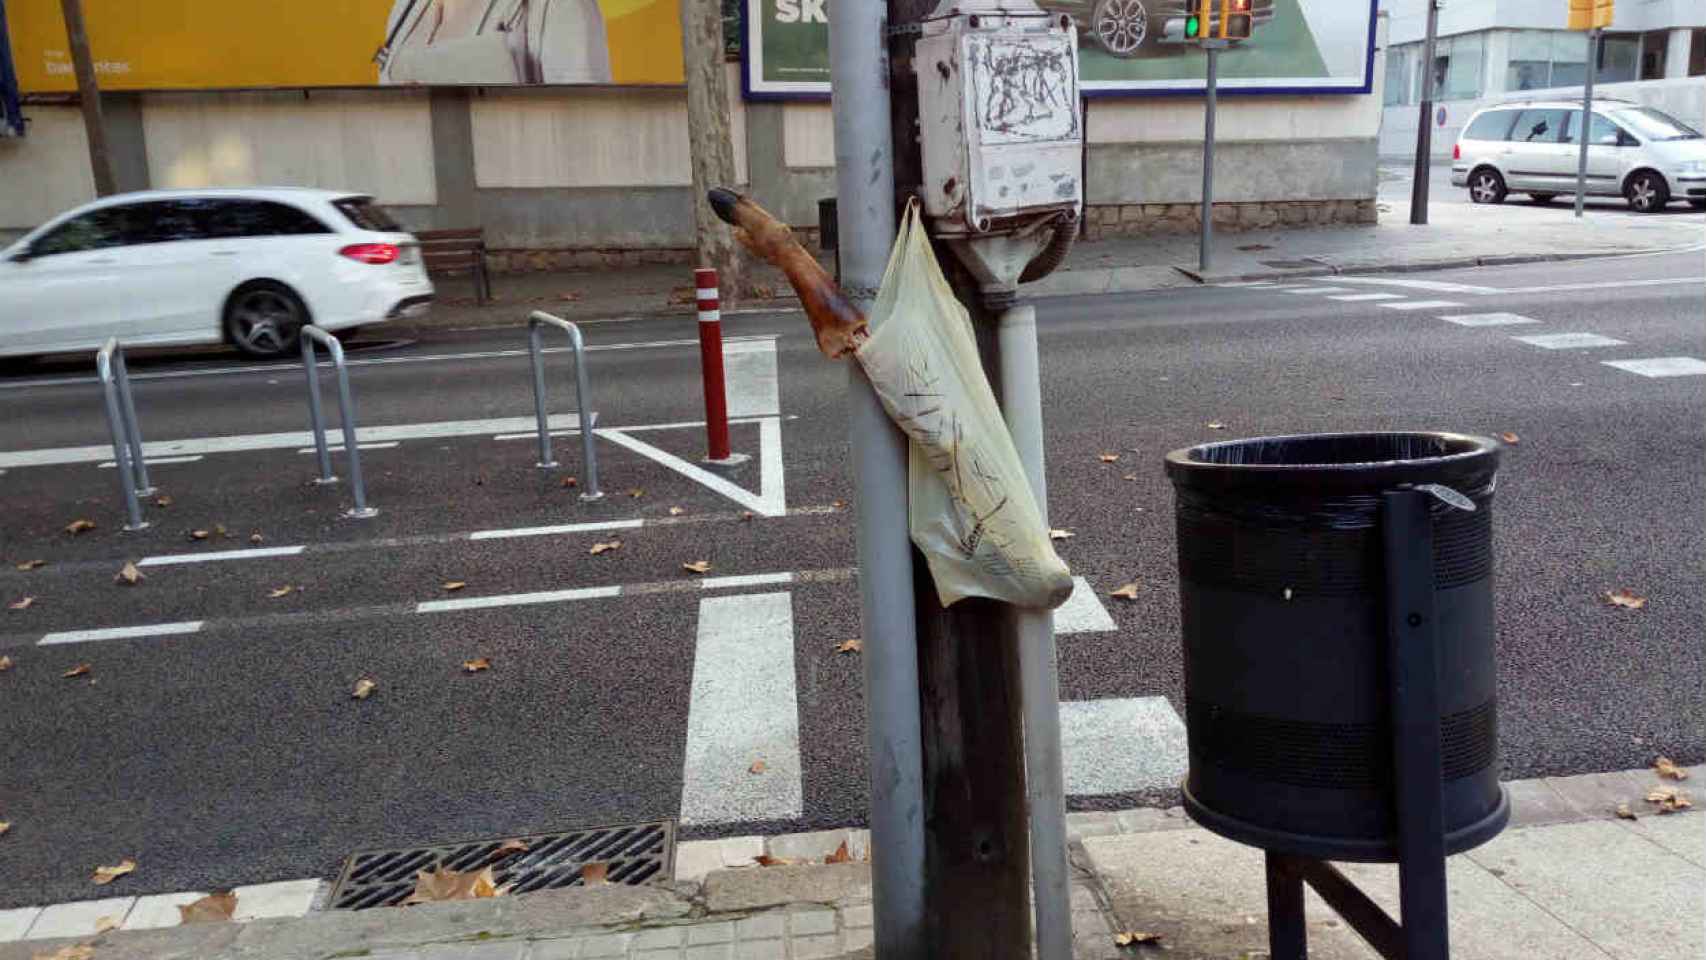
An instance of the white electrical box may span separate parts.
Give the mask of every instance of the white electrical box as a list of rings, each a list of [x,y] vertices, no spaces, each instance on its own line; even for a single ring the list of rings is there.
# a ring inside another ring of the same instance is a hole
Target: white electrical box
[[[919,88],[921,139],[924,171],[923,204],[937,235],[974,235],[1018,229],[1044,217],[1064,215],[1075,220],[1082,206],[1083,129],[1079,95],[1076,30],[1065,15],[959,14],[927,21],[916,47],[915,64]]]

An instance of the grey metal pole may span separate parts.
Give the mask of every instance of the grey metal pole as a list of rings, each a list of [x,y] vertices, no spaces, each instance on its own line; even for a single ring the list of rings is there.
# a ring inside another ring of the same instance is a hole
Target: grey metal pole
[[[307,383],[310,424],[321,474],[313,481],[317,484],[335,484],[338,479],[332,471],[330,457],[325,439],[317,370],[317,360],[313,338],[304,331],[300,336],[302,354]]]
[[[1203,150],[1202,198],[1199,246],[1199,273],[1205,274],[1211,269],[1213,229],[1212,220],[1214,148],[1217,100],[1218,54],[1225,41],[1208,40],[1202,43],[1207,59],[1207,69],[1205,93],[1205,126]]]
[[[542,350],[542,332],[538,322],[529,322],[529,341],[538,432],[538,468],[551,469],[560,466],[553,457],[549,435],[549,424],[546,406],[546,389]]]
[[[1059,707],[1058,669],[1052,612],[1013,608],[1020,668],[1036,940],[1038,960],[1072,960],[1073,942]],[[1048,509],[1035,309],[1028,304],[1006,308],[997,322],[998,365],[1001,389],[1000,405],[1042,517],[1047,524]]]
[[[1585,86],[1578,138],[1580,142],[1574,215],[1578,219],[1583,216],[1585,204],[1585,183],[1588,163],[1591,128],[1592,105],[1602,29],[1594,28],[1588,32],[1588,44]]]
[[[1416,154],[1413,173],[1410,222],[1414,225],[1427,225],[1431,170],[1431,140],[1434,87],[1433,79],[1439,0],[1427,0],[1426,34],[1422,54],[1422,87],[1418,126]]]
[[[859,365],[849,363],[848,404],[857,500],[856,526],[865,680],[875,954],[885,960],[926,960],[924,791],[917,631],[911,546],[907,520],[907,440],[888,418]],[[867,311],[879,287],[897,229],[884,3],[848,2],[831,6],[830,45],[842,288],[857,307]]]
[[[367,504],[356,429],[356,411],[342,348],[336,337],[326,335],[325,339],[336,370],[340,409],[346,456],[350,476],[354,507],[344,515],[352,518],[365,519],[377,515],[378,511]]]
[[[115,468],[127,514],[126,531],[144,530],[149,524],[143,519],[137,496],[135,480],[131,464],[132,454],[125,435],[120,403],[117,395],[112,358],[117,349],[115,340],[110,339],[97,354],[97,368],[102,387],[110,434],[115,456]]]
[[[584,342],[577,325],[567,324],[575,367],[576,389],[576,405],[581,437],[585,482],[579,498],[585,501],[600,499],[603,495],[599,485],[594,433],[593,412],[589,409],[590,392],[584,358]]]
[[[113,355],[115,379],[124,420],[124,426],[131,455],[136,495],[140,497],[150,496],[157,492],[148,476],[135,406],[128,375],[128,369],[122,346]]]

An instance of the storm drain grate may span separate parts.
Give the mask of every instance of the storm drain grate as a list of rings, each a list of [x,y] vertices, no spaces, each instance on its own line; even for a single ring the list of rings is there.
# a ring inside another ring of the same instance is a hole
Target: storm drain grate
[[[495,838],[440,845],[357,852],[349,856],[329,900],[330,908],[356,910],[401,904],[415,889],[417,872],[442,867],[461,872],[475,872],[490,866],[499,886],[510,885],[510,894],[581,885],[581,870],[588,863],[606,863],[609,883],[638,886],[673,879],[674,825],[670,820],[527,836]],[[516,841],[527,848],[519,850]]]

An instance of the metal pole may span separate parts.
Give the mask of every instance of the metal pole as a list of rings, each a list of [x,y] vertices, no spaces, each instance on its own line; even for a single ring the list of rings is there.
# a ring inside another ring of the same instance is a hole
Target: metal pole
[[[1038,960],[1070,960],[1074,956],[1059,708],[1058,669],[1052,612],[1013,609],[1018,648],[1026,762],[1026,781],[1037,954]],[[1035,310],[1030,304],[1006,308],[997,322],[998,365],[1001,391],[1000,405],[1043,520],[1047,524],[1048,510]]]
[[[325,438],[314,342],[305,327],[300,335],[301,348],[307,383],[311,430],[316,450],[321,475],[313,481],[317,484],[333,484],[339,480],[332,471],[330,458]]]
[[[549,435],[549,426],[546,403],[546,389],[542,349],[542,330],[537,320],[530,318],[529,329],[529,342],[538,433],[538,468],[547,469],[557,468],[559,464],[553,457]],[[590,429],[590,425],[582,422],[583,431]],[[584,408],[579,415],[585,420]]]
[[[1602,29],[1594,28],[1588,32],[1587,70],[1578,138],[1580,142],[1574,215],[1577,219],[1583,216],[1585,204],[1585,185],[1589,155],[1593,95],[1597,70]]]
[[[112,359],[118,348],[116,339],[109,339],[97,354],[97,368],[102,387],[110,434],[115,456],[115,466],[127,515],[126,531],[142,530],[149,525],[143,518],[137,496],[135,480],[132,470],[131,453],[125,433],[120,403],[117,394]]]
[[[907,439],[888,418],[859,365],[850,363],[847,390],[857,509],[856,526],[865,680],[875,954],[885,960],[926,960],[924,792],[916,611],[913,593],[913,559],[907,520]],[[857,307],[868,312],[882,278],[896,230],[895,181],[884,4],[851,2],[830,7],[830,48],[842,288]]]
[[[714,463],[732,463],[731,459],[720,321],[720,300],[717,270],[710,268],[699,268],[694,271],[703,389],[706,417],[708,461]]]
[[[118,394],[135,477],[135,490],[138,497],[150,496],[157,492],[149,480],[132,392],[129,380],[126,358],[121,346],[113,355],[113,365]]]
[[[1413,173],[1410,222],[1414,225],[1427,225],[1431,169],[1431,140],[1434,87],[1433,79],[1439,0],[1427,0],[1426,34],[1422,54],[1422,86],[1418,125],[1416,154]]]
[[[1270,953],[1271,960],[1307,960],[1308,955],[1303,882],[1294,865],[1294,859],[1287,855],[1270,851],[1265,854],[1266,887],[1267,894]]]
[[[590,393],[584,355],[584,342],[578,327],[571,323],[564,322],[570,339],[575,367],[576,389],[576,405],[581,437],[585,481],[579,498],[584,501],[599,500],[603,495],[599,483],[594,438],[594,413],[589,409]]]
[[[1209,40],[1202,43],[1207,59],[1207,70],[1205,92],[1205,127],[1203,147],[1202,195],[1199,249],[1199,273],[1205,274],[1211,269],[1213,183],[1214,148],[1217,100],[1218,54],[1225,41]]]
[[[62,13],[75,74],[89,152],[92,178],[97,196],[106,196],[117,192],[108,146],[98,82],[95,71],[80,0],[61,0]]]
[[[356,429],[356,412],[341,344],[336,337],[324,333],[326,343],[334,363],[337,376],[341,419],[354,503],[354,507],[344,515],[352,518],[363,519],[377,515],[378,511],[367,504]]]

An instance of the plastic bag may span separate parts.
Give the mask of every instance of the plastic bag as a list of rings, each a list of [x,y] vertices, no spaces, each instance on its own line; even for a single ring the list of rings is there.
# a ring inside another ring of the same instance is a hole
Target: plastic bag
[[[1069,569],[1054,551],[1013,442],[983,370],[968,314],[956,299],[935,258],[914,203],[910,205],[870,316],[872,333],[856,353],[888,414],[909,435],[909,526],[912,539],[925,556],[944,607],[968,596],[987,597],[1031,608],[1056,608],[1073,591]]]

